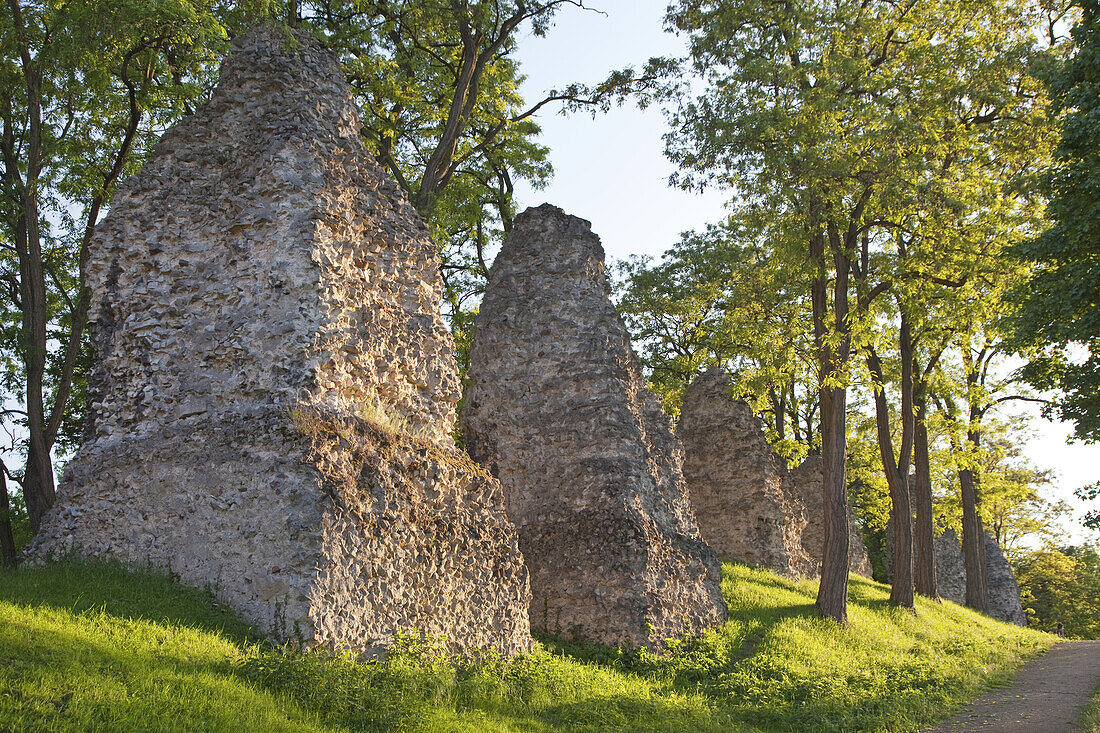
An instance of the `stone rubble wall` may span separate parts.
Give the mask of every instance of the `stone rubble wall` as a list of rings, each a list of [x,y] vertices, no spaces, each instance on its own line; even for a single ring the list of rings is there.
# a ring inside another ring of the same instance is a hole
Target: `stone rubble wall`
[[[696,378],[685,393],[677,434],[685,447],[684,474],[702,535],[720,556],[796,578],[808,576],[811,571],[812,559],[803,548],[802,535],[807,523],[802,507],[785,489],[787,468],[766,441],[760,421],[745,402],[729,398],[730,380],[720,370],[712,369]]]
[[[999,620],[1023,626],[1027,622],[1021,601],[1018,585],[1010,566],[996,540],[987,532],[983,532],[984,538],[987,614]],[[966,597],[966,580],[965,563],[960,539],[952,528],[947,528],[933,541],[936,561],[937,590],[942,598],[964,605]]]
[[[819,577],[824,539],[824,513],[821,492],[821,458],[811,457],[792,472],[767,442],[762,423],[745,401],[732,399],[730,378],[714,367],[696,378],[686,391],[677,432],[685,448],[684,472],[702,535],[719,555],[794,578]],[[871,564],[850,506],[849,569],[870,578]]]
[[[811,574],[818,578],[821,573],[825,529],[822,487],[822,459],[818,456],[811,456],[790,472],[786,483],[792,494],[800,497],[805,513],[807,524],[802,536],[803,547],[814,563]],[[872,577],[872,566],[855,513],[849,503],[847,510],[849,529],[849,549],[848,553],[849,571],[867,578]]]
[[[175,421],[200,423],[254,404],[313,405],[365,414],[385,413],[416,431],[441,439],[449,433],[460,392],[451,338],[438,312],[441,290],[436,252],[425,227],[398,188],[387,180],[361,142],[357,110],[343,76],[329,53],[303,34],[292,39],[266,29],[243,36],[225,65],[212,100],[164,134],[144,168],[120,188],[90,250],[87,281],[92,294],[89,329],[97,351],[89,386],[91,438],[141,434]]]
[[[238,39],[210,102],[165,133],[145,168],[120,190],[89,251],[90,331],[94,352],[87,438],[66,471],[55,507],[30,552],[34,563],[70,552],[162,567],[190,585],[207,586],[260,629],[278,638],[379,653],[401,632],[442,635],[453,650],[513,653],[530,648],[528,576],[498,483],[453,446],[451,435],[459,389],[452,342],[438,310],[441,290],[438,258],[424,225],[364,147],[352,95],[334,59],[309,35],[260,27]]]
[[[626,328],[611,302],[602,246],[586,222],[547,204],[522,212],[492,267],[471,350],[470,383],[460,419],[470,454],[502,481],[510,518],[515,522],[531,576],[533,629],[620,646],[660,645],[664,639],[719,625],[727,613],[719,588],[719,564],[713,551],[700,538],[681,475],[682,452],[657,398],[647,390]]]

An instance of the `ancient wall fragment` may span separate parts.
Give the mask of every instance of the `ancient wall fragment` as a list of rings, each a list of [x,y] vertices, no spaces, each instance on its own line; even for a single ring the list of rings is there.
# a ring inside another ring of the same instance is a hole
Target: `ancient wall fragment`
[[[225,601],[272,636],[374,652],[386,648],[397,631],[443,634],[455,649],[494,649],[506,654],[529,647],[527,577],[514,528],[505,516],[499,484],[456,449],[449,437],[459,393],[452,341],[437,310],[441,292],[438,258],[422,221],[364,148],[352,95],[335,61],[307,34],[257,28],[237,40],[211,101],[165,133],[144,169],[119,190],[90,250],[90,336],[95,349],[86,440],[65,473],[56,505],[32,551],[37,560],[72,550],[164,567],[192,585],[209,585]]]
[[[719,566],[715,554],[700,538],[680,472],[681,451],[659,402],[646,388],[626,328],[611,302],[603,250],[589,223],[548,204],[522,212],[492,267],[471,350],[470,382],[461,420],[470,454],[502,481],[510,517],[516,523],[531,576],[533,627],[559,635],[621,645],[649,644],[721,623],[727,613],[719,589]]]
[[[824,504],[822,490],[822,459],[818,456],[811,456],[790,472],[785,484],[792,496],[800,497],[807,523],[802,535],[803,548],[813,561],[811,575],[820,577],[823,552],[825,528]],[[849,549],[848,553],[849,571],[868,578],[872,577],[872,566],[855,513],[849,503],[847,510],[849,529]]]
[[[819,576],[824,538],[824,514],[821,490],[821,458],[811,457],[792,472],[767,442],[762,424],[745,401],[732,399],[730,378],[719,369],[713,368],[695,378],[685,394],[677,431],[685,449],[684,473],[702,535],[720,555],[795,578]],[[849,506],[849,570],[870,578],[871,565],[854,516]]]
[[[985,571],[987,613],[994,618],[1019,625],[1026,625],[1026,616],[1023,610],[1018,585],[1009,564],[996,540],[987,532],[983,532],[986,561]],[[965,563],[960,539],[952,528],[947,528],[933,541],[936,560],[937,589],[941,597],[959,604],[965,604],[966,594],[966,580]]]
[[[701,533],[720,556],[793,577],[804,577],[811,573],[813,561],[803,547],[802,534],[807,525],[804,511],[797,498],[786,491],[787,468],[767,442],[759,420],[745,402],[730,398],[730,379],[718,369],[712,369],[695,378],[685,394],[677,434],[684,446],[684,474]]]

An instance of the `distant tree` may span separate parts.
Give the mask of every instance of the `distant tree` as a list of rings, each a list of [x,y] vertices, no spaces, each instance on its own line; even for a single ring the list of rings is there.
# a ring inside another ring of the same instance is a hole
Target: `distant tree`
[[[442,255],[442,273],[452,326],[457,331],[467,326],[468,312],[483,289],[494,250],[510,230],[514,215],[513,188],[521,179],[538,189],[547,183],[552,172],[547,148],[539,143],[536,115],[544,109],[600,111],[635,94],[642,100],[663,87],[667,63],[655,59],[637,72],[632,67],[611,72],[603,82],[590,86],[569,82],[537,99],[525,100],[518,91],[523,78],[515,55],[523,35],[545,36],[558,12],[565,8],[591,10],[580,0],[297,0],[273,11],[312,29],[339,57],[363,113],[363,136],[391,177],[408,193],[411,202],[430,228]]]
[[[1100,639],[1100,548],[1095,545],[1084,545],[1076,547],[1058,548],[1051,546],[1025,553],[1012,564],[1021,592],[1021,599],[1028,618],[1028,625],[1046,631],[1053,631],[1058,622],[1064,623],[1067,637],[1078,639]]]
[[[1053,408],[1061,418],[1075,423],[1075,435],[1084,441],[1100,441],[1100,243],[1100,102],[1100,4],[1095,0],[1081,0],[1082,17],[1072,32],[1077,51],[1051,73],[1048,81],[1053,110],[1062,129],[1056,153],[1057,164],[1048,179],[1050,199],[1047,213],[1053,223],[1049,231],[1016,247],[1016,251],[1032,268],[1032,277],[1014,293],[1020,308],[1011,318],[1016,344],[1037,347],[1025,374],[1037,389],[1057,389],[1061,395]]]
[[[662,395],[667,409],[677,415],[684,390],[697,373],[711,366],[720,366],[732,377],[736,396],[747,400],[764,420],[769,441],[788,461],[797,462],[818,448],[817,407],[806,274],[779,260],[782,254],[769,247],[766,240],[771,228],[744,221],[745,213],[699,232],[685,233],[680,243],[666,252],[659,264],[639,259],[623,265],[618,307],[631,330],[654,389]]]
[[[1100,496],[1100,482],[1095,483],[1075,490],[1075,494],[1083,501],[1087,502],[1097,500]],[[1083,522],[1084,526],[1090,529],[1096,530],[1100,530],[1100,509],[1093,509],[1086,512]]]

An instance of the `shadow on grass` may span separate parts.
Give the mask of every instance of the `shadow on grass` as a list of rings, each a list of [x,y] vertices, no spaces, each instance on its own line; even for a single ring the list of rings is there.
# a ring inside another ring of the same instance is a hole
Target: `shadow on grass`
[[[48,607],[78,613],[100,611],[114,616],[187,626],[220,633],[235,642],[256,641],[258,637],[252,628],[226,607],[218,603],[209,592],[180,585],[167,575],[151,568],[131,568],[116,561],[89,560],[69,558],[38,568],[19,567],[13,570],[0,570],[0,601],[31,607]]]

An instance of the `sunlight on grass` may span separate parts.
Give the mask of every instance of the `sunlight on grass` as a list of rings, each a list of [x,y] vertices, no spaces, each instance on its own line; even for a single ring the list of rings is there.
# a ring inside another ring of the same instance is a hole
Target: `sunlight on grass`
[[[430,643],[409,635],[386,662],[360,663],[348,656],[303,652],[256,643],[247,627],[204,594],[152,573],[131,573],[118,566],[69,562],[48,568],[0,573],[0,669],[0,730],[259,730],[284,731],[401,730],[443,731],[646,730],[652,731],[919,730],[1011,673],[1021,661],[1050,646],[1050,636],[1002,624],[953,604],[918,601],[917,616],[887,605],[887,587],[853,577],[847,629],[819,617],[814,607],[816,583],[787,581],[770,573],[731,564],[724,565],[723,590],[730,608],[730,622],[693,640],[673,641],[667,656],[542,638],[532,653],[510,661],[466,662],[445,657]]]
[[[1078,729],[1084,733],[1100,733],[1100,687],[1095,691],[1090,703],[1084,710],[1077,724]]]

